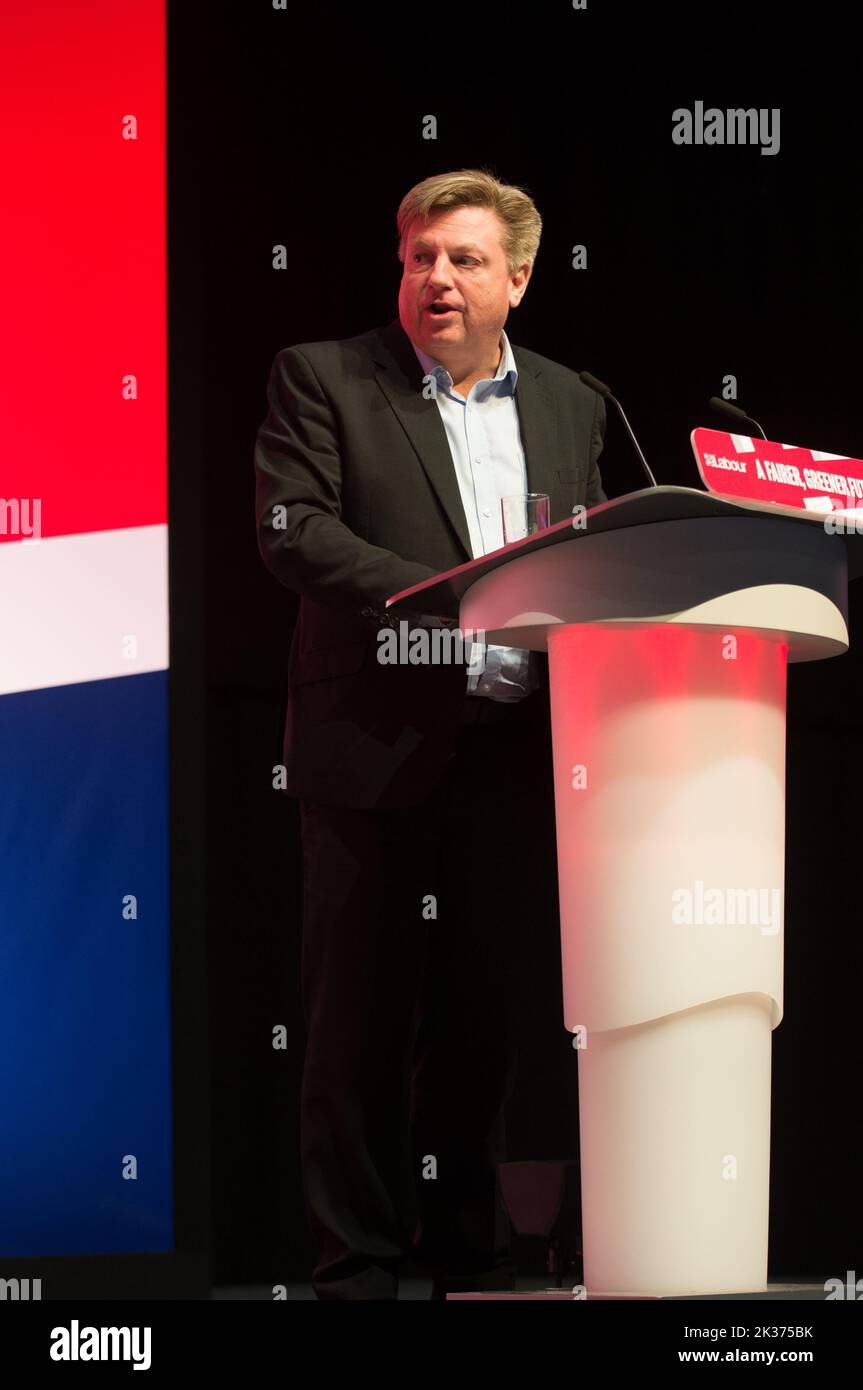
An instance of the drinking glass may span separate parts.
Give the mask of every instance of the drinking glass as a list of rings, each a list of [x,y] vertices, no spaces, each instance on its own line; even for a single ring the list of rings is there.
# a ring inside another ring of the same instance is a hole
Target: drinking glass
[[[506,496],[501,499],[504,545],[550,527],[550,499],[548,494],[540,493],[529,493]]]

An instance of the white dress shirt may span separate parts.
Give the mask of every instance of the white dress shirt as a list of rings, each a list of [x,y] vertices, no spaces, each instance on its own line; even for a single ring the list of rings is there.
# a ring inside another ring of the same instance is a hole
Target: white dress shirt
[[[529,490],[515,398],[518,371],[507,335],[502,331],[502,356],[495,376],[475,383],[466,398],[453,389],[453,380],[446,368],[414,344],[414,350],[425,374],[436,379],[435,399],[446,431],[468,527],[473,559],[500,548],[504,543],[500,498],[507,495],[524,494]],[[473,643],[467,693],[505,702],[517,701],[538,687],[539,681],[529,650]]]

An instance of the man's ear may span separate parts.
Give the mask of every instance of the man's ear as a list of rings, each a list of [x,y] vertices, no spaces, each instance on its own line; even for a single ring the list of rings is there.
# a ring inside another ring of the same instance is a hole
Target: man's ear
[[[532,268],[530,264],[525,262],[511,279],[510,302],[511,307],[517,307],[525,293],[530,279]]]

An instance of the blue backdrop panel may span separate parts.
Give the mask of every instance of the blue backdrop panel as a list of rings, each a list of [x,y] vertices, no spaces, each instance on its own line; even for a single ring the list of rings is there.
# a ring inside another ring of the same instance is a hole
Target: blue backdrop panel
[[[167,671],[28,692],[0,697],[0,1111],[0,1256],[170,1250],[173,1246],[168,901]],[[124,916],[124,899],[135,897],[137,917]],[[137,1177],[124,1177],[132,1162],[137,1163]]]

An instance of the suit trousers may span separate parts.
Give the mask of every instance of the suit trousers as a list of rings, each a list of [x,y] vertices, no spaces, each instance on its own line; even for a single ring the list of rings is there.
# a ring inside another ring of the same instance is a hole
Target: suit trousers
[[[496,1169],[507,1158],[504,1107],[513,1085],[537,933],[559,958],[557,887],[549,701],[547,688],[510,705],[467,695],[455,748],[439,786],[418,806],[393,809],[353,809],[301,800],[304,877],[302,993],[307,1038],[302,1085],[300,1128],[305,1207],[319,1253],[312,1284],[319,1300],[397,1298],[399,1270],[406,1258],[433,1273],[435,1298],[455,1289],[513,1288],[514,1271]],[[560,1014],[560,994],[548,1004]]]

